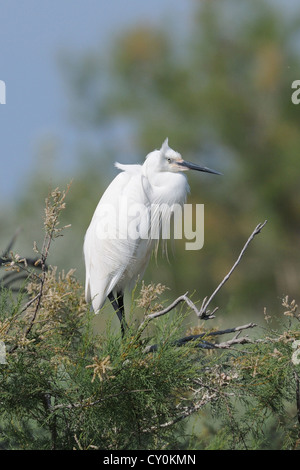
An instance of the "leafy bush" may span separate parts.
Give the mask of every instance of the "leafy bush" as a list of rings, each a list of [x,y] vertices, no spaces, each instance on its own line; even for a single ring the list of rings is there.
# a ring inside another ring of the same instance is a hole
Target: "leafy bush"
[[[198,308],[185,294],[167,308],[160,304],[160,297],[166,288],[160,284],[142,285],[140,296],[134,300],[133,312],[138,308],[143,309],[143,318],[137,322],[134,312],[124,338],[110,326],[102,333],[96,334],[93,328],[93,315],[84,299],[84,290],[73,271],[59,273],[55,267],[47,266],[47,260],[52,241],[63,233],[58,223],[60,214],[65,207],[66,192],[55,189],[47,199],[44,224],[45,236],[42,248],[34,247],[37,258],[30,263],[19,255],[6,252],[2,262],[7,272],[2,278],[0,296],[0,339],[6,347],[5,363],[0,364],[0,444],[3,449],[209,449],[299,448],[300,413],[299,370],[299,323],[300,317],[296,303],[285,297],[283,301],[284,312],[282,325],[265,312],[265,324],[259,337],[240,336],[245,329],[256,331],[253,323],[222,331],[204,328],[204,320],[213,318],[212,312],[206,311],[196,327],[186,331],[186,318]],[[11,291],[11,275],[19,276],[20,272],[26,275],[17,291]],[[220,341],[220,336],[235,333],[233,338]]]

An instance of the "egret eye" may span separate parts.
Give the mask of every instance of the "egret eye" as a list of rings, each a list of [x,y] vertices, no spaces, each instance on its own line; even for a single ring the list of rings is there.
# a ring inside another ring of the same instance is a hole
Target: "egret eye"
[[[167,162],[170,163],[171,163],[172,159],[171,158],[167,158]]]

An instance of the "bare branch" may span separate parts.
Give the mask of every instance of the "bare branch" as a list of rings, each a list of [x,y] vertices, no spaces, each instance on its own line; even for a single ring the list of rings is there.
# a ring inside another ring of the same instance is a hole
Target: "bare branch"
[[[218,307],[217,307],[211,312],[207,310],[208,307],[212,300],[219,291],[228,280],[233,272],[240,262],[242,257],[244,254],[250,243],[253,239],[262,229],[266,225],[267,221],[266,219],[265,222],[258,224],[248,239],[240,253],[236,261],[230,270],[226,275],[221,282],[217,287],[209,298],[205,297],[202,303],[200,311],[196,306],[188,296],[187,297],[188,292],[180,296],[176,299],[168,306],[162,310],[147,315],[144,321],[140,325],[138,331],[139,335],[143,331],[150,321],[154,319],[164,315],[174,309],[179,303],[184,302],[193,310],[198,318],[202,320],[206,320],[210,319],[215,318],[215,312],[217,311]]]
[[[57,188],[50,193],[46,201],[44,224],[45,233],[41,253],[40,251],[39,267],[42,273],[38,276],[39,288],[37,295],[24,305],[20,313],[22,313],[28,309],[28,307],[35,303],[32,316],[24,334],[25,339],[29,335],[34,325],[42,300],[47,274],[47,264],[46,264],[51,244],[54,238],[58,236],[63,229],[67,227],[58,228],[58,222],[61,211],[66,207],[64,201],[68,192],[70,187],[71,182],[65,191],[61,191]],[[19,345],[12,346],[11,352],[15,351]],[[38,265],[36,261],[35,266]]]
[[[20,314],[27,310],[31,304],[32,304],[40,297],[40,293],[37,294],[37,295],[30,300],[25,304],[20,312],[19,312]]]
[[[144,321],[140,324],[138,332],[141,332],[148,324],[152,320],[168,313],[176,307],[176,306],[182,302],[185,302],[196,314],[199,319],[206,320],[214,318],[214,313],[216,309],[212,312],[210,314],[202,313],[201,312],[187,295],[189,293],[187,292],[176,299],[168,306],[162,310],[147,315]]]
[[[266,219],[265,222],[261,224],[261,223],[258,224],[248,239],[246,243],[240,253],[236,261],[230,270],[223,279],[212,294],[211,295],[207,301],[205,297],[200,310],[200,317],[201,319],[204,314],[204,316],[208,313],[207,309],[212,300],[219,291],[228,280],[233,272],[240,262],[242,257],[244,254],[250,243],[254,238],[257,234],[259,234],[268,221]]]
[[[220,330],[202,333],[197,335],[190,335],[182,338],[176,341],[176,345],[178,345],[179,346],[191,341],[195,341],[206,337],[218,336],[226,334],[237,332],[239,335],[242,330],[243,330],[256,327],[257,325],[254,323],[248,323],[248,324],[224,330]],[[226,344],[224,343],[216,344],[212,343],[208,343],[210,344],[214,347],[220,347],[220,344]]]
[[[21,229],[19,228],[18,228],[13,236],[10,241],[2,256],[4,257],[2,258],[6,258],[9,253],[10,252]],[[1,257],[0,259],[1,261]]]
[[[134,390],[123,390],[117,394],[109,395],[105,397],[92,401],[89,399],[83,400],[82,402],[65,404],[64,403],[56,405],[52,407],[53,411],[55,411],[61,409],[66,409],[83,408],[92,407],[97,405],[105,401],[110,400],[113,398],[116,398],[125,394],[143,393],[151,391],[151,389],[138,389]]]
[[[180,347],[190,342],[195,342],[195,347],[203,349],[227,349],[234,345],[239,344],[243,344],[255,342],[247,337],[247,336],[239,338],[240,332],[246,329],[253,328],[258,325],[254,323],[248,323],[248,324],[228,329],[202,333],[197,335],[190,335],[179,339],[173,342],[172,345]],[[210,341],[205,340],[205,338],[209,338],[213,336],[218,336],[226,334],[234,333],[235,331],[237,334],[235,337],[227,341],[220,343],[214,343]],[[155,344],[154,345],[148,346],[144,348],[144,353],[148,353],[156,351],[159,345]]]
[[[147,433],[155,431],[162,428],[166,428],[172,426],[177,423],[187,418],[198,411],[210,402],[217,398],[217,393],[213,393],[209,394],[208,392],[203,395],[203,397],[191,406],[187,406],[180,410],[178,415],[170,421],[148,428],[142,430],[143,433]]]
[[[175,308],[178,304],[186,300],[186,297],[187,293],[179,297],[169,305],[169,306],[162,310],[157,312],[151,313],[153,314],[148,314],[145,320],[145,322],[147,322],[153,319],[161,316],[169,312]],[[143,325],[144,321],[143,323],[140,325]]]
[[[19,233],[20,233],[21,229],[19,228],[12,237],[8,245],[2,254],[0,258],[0,268],[3,267],[10,269],[12,269],[13,264],[17,269],[5,273],[0,279],[0,283],[2,287],[9,288],[13,291],[19,292],[20,288],[10,287],[13,284],[19,281],[25,280],[28,276],[32,277],[35,276],[38,280],[38,277],[33,270],[28,267],[39,269],[39,266],[36,266],[37,258],[23,258],[22,260],[20,256],[18,261],[17,255],[14,256],[11,251],[14,244]]]

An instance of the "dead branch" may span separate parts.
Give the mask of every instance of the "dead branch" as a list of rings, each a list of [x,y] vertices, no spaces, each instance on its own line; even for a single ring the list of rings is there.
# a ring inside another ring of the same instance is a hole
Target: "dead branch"
[[[0,268],[2,267],[7,268],[11,267],[13,263],[17,266],[18,270],[14,271],[9,271],[4,274],[0,279],[0,284],[2,287],[9,288],[13,291],[18,292],[20,289],[11,285],[19,281],[24,281],[27,277],[31,276],[35,276],[34,270],[40,270],[40,266],[36,264],[38,258],[25,258],[19,262],[14,259],[11,251],[19,234],[22,229],[18,228],[12,237],[6,248],[0,257]]]
[[[208,299],[208,301],[206,296],[202,303],[200,311],[196,306],[188,296],[187,297],[188,292],[180,296],[176,299],[167,307],[162,310],[147,315],[144,320],[140,325],[138,331],[143,331],[150,321],[172,311],[179,303],[184,302],[194,311],[198,319],[205,320],[211,319],[215,317],[215,312],[217,311],[218,307],[217,307],[211,312],[207,310],[208,307],[212,300],[219,291],[228,280],[240,262],[242,257],[244,254],[250,243],[253,239],[262,229],[266,225],[267,221],[266,219],[265,222],[258,224],[248,239],[241,251],[236,261],[230,270],[223,279]]]
[[[37,294],[35,297],[25,304],[20,313],[22,313],[27,310],[29,306],[35,304],[31,318],[24,334],[25,339],[29,334],[33,327],[39,310],[41,305],[47,274],[47,260],[51,244],[54,239],[59,236],[62,230],[68,226],[58,228],[58,222],[60,213],[65,207],[64,201],[71,184],[69,184],[66,191],[61,192],[57,187],[46,199],[46,204],[44,222],[45,233],[42,248],[40,252],[35,247],[35,250],[40,256],[34,266],[38,265],[41,270],[41,274],[37,278],[39,285],[39,289]],[[17,344],[11,348],[10,352],[17,350]]]
[[[113,399],[123,395],[126,394],[143,393],[151,391],[151,389],[138,389],[134,390],[122,390],[121,392],[103,397],[100,398],[93,401],[90,399],[83,400],[82,402],[65,404],[64,403],[53,406],[52,409],[54,411],[61,409],[69,409],[82,408],[93,407],[102,403],[105,401]]]
[[[253,328],[257,326],[255,323],[248,323],[248,324],[228,329],[202,333],[197,335],[192,335],[186,336],[177,340],[172,343],[173,346],[182,346],[190,342],[195,342],[194,346],[198,348],[205,349],[227,349],[234,345],[251,343],[255,342],[247,337],[249,336],[239,337],[242,330]],[[205,340],[205,338],[209,338],[214,336],[218,336],[232,333],[236,332],[238,333],[232,339],[225,341],[221,343],[217,343]],[[144,353],[148,353],[156,351],[160,345],[155,344],[144,348]]]
[[[217,399],[217,393],[211,393],[211,394],[207,392],[202,396],[201,400],[199,400],[195,403],[190,406],[183,407],[179,412],[177,416],[171,420],[161,424],[147,428],[142,430],[143,433],[147,433],[155,431],[162,428],[166,428],[172,426],[177,423],[187,418],[198,411],[206,405],[211,402]]]
[[[228,280],[240,262],[251,241],[252,241],[257,234],[259,234],[268,221],[266,219],[265,222],[257,225],[243,247],[237,259],[229,271],[208,299],[205,297],[199,310],[187,295],[187,292],[176,299],[167,307],[159,311],[147,315],[144,320],[140,325],[138,329],[137,336],[139,337],[150,321],[166,314],[174,309],[179,303],[184,302],[194,311],[198,319],[205,320],[214,318],[217,307],[212,311],[208,311],[208,306],[216,295]],[[205,349],[226,349],[237,344],[244,344],[252,342],[247,336],[243,337],[238,337],[241,331],[248,328],[252,328],[256,326],[253,322],[246,325],[233,328],[229,330],[187,336],[178,340],[173,343],[174,346],[181,346],[189,342],[193,342],[197,341],[197,347]],[[231,333],[234,332],[239,332],[236,336],[230,340],[219,343],[213,343],[203,340],[205,336],[221,335],[227,333]],[[156,351],[159,345],[154,344],[145,348],[144,352],[146,353]]]
[[[244,254],[250,243],[254,238],[257,234],[259,234],[268,221],[266,219],[265,222],[261,224],[261,223],[258,224],[248,239],[241,251],[236,261],[230,270],[223,279],[212,294],[211,295],[208,300],[204,299],[200,310],[200,317],[207,314],[207,309],[209,305],[215,296],[223,286],[228,280],[233,272],[236,268],[240,262]]]
[[[143,331],[150,321],[166,314],[172,310],[179,304],[183,302],[185,302],[196,314],[200,319],[210,319],[214,318],[214,312],[213,312],[209,314],[203,314],[198,310],[196,306],[188,296],[187,297],[188,292],[186,292],[186,293],[180,296],[172,302],[169,306],[162,310],[149,314],[145,317],[145,319],[140,325],[138,330],[139,332]]]

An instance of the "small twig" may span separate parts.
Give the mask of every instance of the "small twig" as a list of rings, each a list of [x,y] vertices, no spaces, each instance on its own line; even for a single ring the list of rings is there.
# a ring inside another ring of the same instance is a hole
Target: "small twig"
[[[66,228],[67,226],[60,229],[57,228],[59,218],[61,211],[65,207],[64,200],[71,185],[69,184],[66,191],[62,192],[58,192],[58,188],[50,194],[54,201],[51,207],[50,195],[46,200],[45,218],[44,221],[45,233],[42,248],[40,254],[39,265],[41,270],[41,274],[38,278],[40,283],[38,292],[35,297],[25,304],[21,311],[22,314],[29,306],[36,301],[32,316],[24,334],[25,339],[29,335],[34,325],[42,301],[47,275],[47,266],[46,262],[48,257],[51,244],[53,240],[63,228]],[[11,352],[14,352],[18,346],[17,344],[11,348]]]
[[[217,398],[217,393],[212,393],[210,396],[207,392],[198,402],[181,410],[181,414],[177,415],[176,417],[169,421],[158,425],[152,426],[148,428],[142,430],[143,433],[147,433],[155,431],[162,428],[166,428],[172,426],[177,423],[187,418],[198,411],[210,402]]]
[[[169,306],[162,310],[157,312],[151,313],[153,314],[148,314],[145,320],[146,321],[148,321],[161,316],[167,313],[172,310],[180,303],[184,301],[186,301],[187,297],[186,297],[188,292],[185,293],[172,302]]]
[[[37,294],[37,295],[30,300],[25,304],[20,312],[19,312],[20,314],[27,310],[31,304],[35,302],[40,296],[40,293]]]
[[[268,220],[265,220],[265,222],[261,224],[261,223],[258,224],[248,239],[246,243],[240,253],[236,261],[230,270],[223,279],[212,294],[211,295],[208,300],[204,299],[200,310],[200,318],[202,315],[206,315],[207,311],[207,309],[212,300],[219,291],[228,280],[235,269],[240,262],[242,257],[244,254],[250,243],[256,235],[260,233],[260,232],[266,224]]]
[[[147,315],[143,322],[139,326],[138,332],[142,332],[151,320],[157,318],[166,314],[175,308],[179,303],[184,302],[194,311],[199,319],[206,320],[214,318],[214,314],[216,309],[212,312],[208,314],[204,313],[197,309],[196,305],[192,302],[190,298],[187,296],[188,292],[180,296],[176,299],[168,306],[162,310]]]
[[[296,403],[297,417],[298,423],[300,426],[300,381],[298,373],[295,371],[294,370],[294,375],[296,383]]]
[[[52,218],[49,217],[50,221],[49,226],[47,226],[47,214],[46,214],[44,223],[46,230],[43,242],[41,253],[41,261],[40,263],[42,272],[40,278],[40,287],[39,291],[37,295],[37,300],[34,312],[31,319],[30,323],[25,333],[25,337],[27,337],[31,330],[34,324],[38,311],[40,307],[44,289],[44,285],[46,281],[47,271],[47,267],[46,262],[48,257],[51,244],[55,236],[56,228],[59,217],[61,210],[65,207],[61,204],[61,208],[57,208]],[[60,197],[59,203],[62,204],[68,192],[70,188],[71,182],[67,188],[67,189]],[[47,197],[46,202],[46,209],[47,209],[49,201]]]
[[[258,325],[254,323],[248,323],[248,324],[224,330],[215,331],[202,333],[197,335],[190,335],[179,339],[171,343],[172,346],[179,347],[184,345],[190,342],[195,342],[195,347],[203,349],[227,349],[236,344],[242,344],[251,343],[254,341],[246,337],[238,337],[241,331],[246,329],[253,328]],[[205,337],[218,336],[232,333],[237,332],[236,336],[230,340],[219,343],[215,343],[208,341],[204,340]],[[157,351],[159,344],[155,344],[153,345],[145,347],[143,352],[148,353]]]
[[[176,345],[178,345],[179,346],[191,341],[195,341],[206,337],[218,336],[232,333],[237,332],[238,334],[243,330],[256,327],[258,325],[254,323],[248,323],[248,324],[224,330],[220,330],[202,333],[197,335],[190,335],[182,338],[176,341]],[[216,347],[220,347],[220,344],[216,345],[216,344],[213,345]]]
[[[193,310],[199,319],[204,320],[215,318],[215,313],[218,309],[218,306],[211,312],[207,310],[208,307],[212,300],[219,291],[227,281],[239,263],[240,263],[241,259],[253,238],[259,233],[266,224],[267,220],[264,221],[266,222],[258,224],[248,239],[246,243],[240,253],[236,261],[230,270],[226,275],[221,282],[217,287],[209,298],[205,297],[202,303],[200,311],[187,295],[189,293],[187,292],[176,299],[168,306],[160,311],[148,314],[144,320],[140,325],[138,331],[138,335],[143,331],[150,321],[154,319],[164,315],[174,309],[179,303],[184,302]]]
[[[3,287],[7,288],[12,284],[18,281],[21,281],[27,279],[28,275],[29,274],[23,273],[25,272],[17,273],[13,272],[8,274],[10,274],[4,281],[4,276],[1,280],[1,283]]]
[[[12,271],[6,273],[1,277],[0,282],[1,286],[6,288],[10,287],[11,290],[17,292],[21,289],[9,286],[19,281],[24,280],[29,276],[33,276],[38,277],[34,272],[27,267],[29,266],[34,268],[38,267],[36,265],[37,258],[27,258],[20,261],[19,263],[12,258],[11,250],[21,229],[19,227],[15,233],[12,237],[8,245],[0,257],[0,267],[9,267],[9,263],[13,261],[21,272]],[[47,265],[44,266],[47,268]]]
[[[12,237],[7,247],[4,251],[2,255],[3,258],[5,259],[10,251],[11,251],[12,246],[13,246],[18,235],[21,229],[19,228],[18,228],[15,233]],[[2,259],[1,257],[0,259]]]
[[[51,403],[51,397],[49,393],[45,393],[42,397],[42,401],[45,409],[49,416],[48,418],[49,420],[49,429],[51,434],[52,450],[56,450],[57,430],[56,416],[53,412],[53,407]]]
[[[53,411],[55,411],[61,409],[66,409],[83,408],[92,407],[97,405],[107,400],[108,400],[119,397],[120,395],[143,392],[141,393],[143,393],[151,391],[151,389],[138,389],[134,390],[123,390],[119,393],[107,396],[108,397],[100,398],[94,401],[89,401],[91,400],[87,399],[84,401],[77,403],[63,404],[58,404],[53,407]]]

